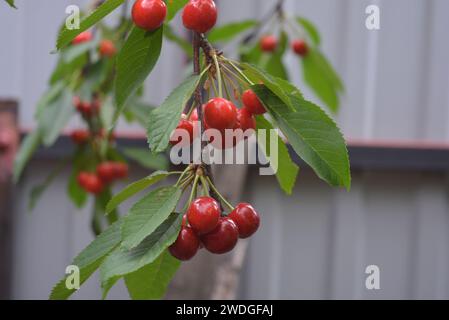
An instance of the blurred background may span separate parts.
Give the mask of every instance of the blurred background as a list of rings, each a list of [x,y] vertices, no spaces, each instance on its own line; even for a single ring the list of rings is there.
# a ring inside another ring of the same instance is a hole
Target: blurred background
[[[237,299],[449,299],[449,214],[448,191],[449,147],[449,42],[447,38],[449,4],[448,0],[288,0],[286,4],[289,14],[305,16],[317,25],[322,35],[323,50],[344,80],[346,90],[336,119],[348,141],[351,157],[353,182],[351,191],[331,189],[303,165],[293,196],[288,197],[281,192],[274,177],[259,177],[257,167],[250,167],[241,199],[252,202],[262,215],[262,228],[250,242],[238,285]],[[61,174],[32,214],[28,214],[27,205],[30,188],[44,179],[56,160],[64,155],[64,145],[54,149],[40,151],[28,167],[23,180],[7,197],[0,198],[9,208],[4,210],[0,249],[7,258],[2,260],[0,284],[5,297],[16,299],[46,299],[52,287],[75,255],[91,241],[88,212],[78,212],[65,197],[67,173]],[[17,0],[18,10],[12,10],[2,3],[0,7],[0,100],[11,99],[19,103],[19,128],[25,131],[34,127],[33,114],[37,101],[47,87],[47,80],[58,56],[50,54],[67,5],[87,5],[88,1],[64,0],[47,0],[31,1]],[[146,100],[158,105],[182,79],[185,56],[175,45],[165,42],[161,59],[146,84]],[[219,0],[220,23],[263,16],[273,5],[272,0]],[[317,100],[304,85],[297,58],[292,55],[287,58],[287,66],[294,81],[309,99]],[[380,6],[380,30],[367,30],[365,8],[372,4]],[[368,290],[365,285],[366,267],[377,265],[380,271],[380,290]],[[93,279],[74,297],[92,299],[101,297],[97,279]],[[143,130],[121,123],[118,132],[124,137],[143,135]],[[190,298],[204,297],[203,289],[208,286],[203,277],[196,277],[196,290],[189,293]],[[122,285],[111,290],[110,298],[128,298]],[[137,166],[132,168],[132,180],[149,173]]]

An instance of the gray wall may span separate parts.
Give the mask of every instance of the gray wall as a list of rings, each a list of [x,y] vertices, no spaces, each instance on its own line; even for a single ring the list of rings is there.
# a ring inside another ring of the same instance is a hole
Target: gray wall
[[[415,172],[354,172],[352,192],[332,190],[304,169],[293,197],[286,197],[278,190],[274,179],[252,176],[245,197],[253,202],[263,215],[262,228],[251,242],[240,293],[242,298],[449,298],[449,280],[446,271],[449,265],[449,221],[447,176]],[[399,140],[434,141],[443,146],[448,145],[449,133],[449,43],[447,39],[449,2],[445,0],[289,0],[289,12],[302,15],[317,23],[323,35],[323,48],[345,80],[346,91],[341,112],[337,119],[349,141],[395,142]],[[77,212],[65,199],[64,175],[52,188],[32,215],[27,215],[25,205],[31,185],[41,180],[52,163],[47,161],[36,161],[30,166],[22,184],[16,192],[14,278],[14,298],[46,298],[54,280],[58,278],[75,253],[90,241],[88,226],[88,212]],[[0,5],[0,38],[2,42],[0,65],[0,96],[19,98],[21,103],[21,125],[25,128],[33,126],[32,114],[37,100],[45,88],[45,83],[56,57],[48,54],[53,48],[56,30],[63,16],[65,5],[72,3],[82,4],[88,1],[18,0],[19,11],[12,11]],[[148,101],[159,103],[180,79],[182,56],[172,45],[166,44],[160,64],[147,82]],[[261,16],[274,1],[246,0],[221,1],[221,21]],[[368,31],[365,27],[365,6],[377,3],[381,9],[381,31]],[[365,267],[371,264],[379,265],[381,272],[381,291],[365,290]],[[295,56],[288,56],[289,68],[296,83],[304,88]],[[95,298],[100,296],[94,280],[78,297]],[[119,287],[112,292],[112,298],[126,296]],[[303,89],[306,96],[315,99],[308,89]],[[122,125],[122,130],[136,130]],[[136,177],[145,173],[135,172]]]

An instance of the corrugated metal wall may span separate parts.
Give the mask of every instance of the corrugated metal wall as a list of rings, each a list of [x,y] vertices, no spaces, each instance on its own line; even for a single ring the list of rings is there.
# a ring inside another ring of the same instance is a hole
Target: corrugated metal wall
[[[274,179],[252,175],[248,185],[246,198],[253,201],[263,215],[262,229],[251,242],[240,294],[242,298],[449,298],[449,220],[447,176],[415,172],[354,172],[352,192],[333,190],[304,169],[293,197],[286,197],[278,190]],[[447,39],[449,2],[444,0],[291,0],[287,2],[289,12],[307,17],[317,23],[323,35],[324,49],[345,80],[346,92],[338,121],[348,139],[417,140],[449,141],[449,43]],[[45,298],[56,276],[62,272],[72,256],[88,242],[88,214],[76,212],[64,199],[64,175],[52,188],[32,216],[26,214],[25,204],[30,186],[44,177],[44,173],[53,163],[33,162],[16,196],[15,253],[14,264],[14,298]],[[24,127],[32,126],[33,109],[56,58],[47,53],[53,48],[55,34],[67,4],[88,1],[18,1],[19,11],[0,9],[0,38],[2,42],[0,65],[0,96],[17,97],[21,99],[21,122]],[[170,45],[166,45],[160,64],[148,82],[148,99],[159,103],[178,81],[183,57]],[[275,2],[266,0],[226,0],[221,2],[221,21],[260,17]],[[368,31],[365,27],[365,7],[375,3],[381,7],[381,31]],[[365,287],[365,267],[372,264],[379,265],[381,274],[381,291],[368,291]],[[289,69],[296,82],[304,88],[296,59],[289,56]],[[95,281],[80,296],[93,299],[99,296]],[[123,290],[113,290],[112,297],[124,296]],[[305,89],[305,95],[311,96],[310,91]]]

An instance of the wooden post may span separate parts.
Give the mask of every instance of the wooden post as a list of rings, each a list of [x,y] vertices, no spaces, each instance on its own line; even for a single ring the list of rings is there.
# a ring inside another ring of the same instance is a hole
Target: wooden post
[[[17,125],[17,102],[8,100],[0,100],[0,299],[6,299],[10,298],[11,292],[11,268],[12,246],[11,240],[12,228],[12,182],[11,182],[13,162],[18,147],[19,139],[19,131]]]

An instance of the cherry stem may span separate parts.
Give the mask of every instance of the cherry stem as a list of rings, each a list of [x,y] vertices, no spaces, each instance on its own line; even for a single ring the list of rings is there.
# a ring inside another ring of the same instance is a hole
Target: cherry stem
[[[240,68],[235,65],[234,62],[229,59],[225,60],[232,66],[234,70],[238,72],[241,77],[251,85],[255,85],[254,84],[240,69]]]
[[[226,199],[218,190],[209,178],[210,177],[206,177],[206,178],[208,182],[210,187],[223,203],[232,211],[235,209]]]
[[[215,65],[217,77],[218,85],[218,93],[220,98],[224,97],[223,96],[223,90],[222,86],[223,86],[222,82],[222,78],[220,66],[218,61],[216,53],[215,55],[214,53],[213,58]]]

